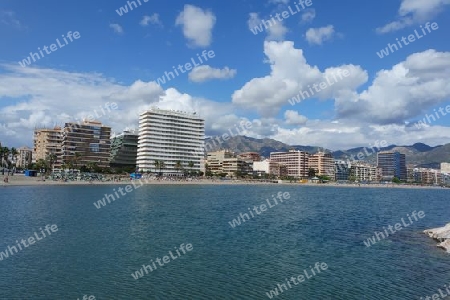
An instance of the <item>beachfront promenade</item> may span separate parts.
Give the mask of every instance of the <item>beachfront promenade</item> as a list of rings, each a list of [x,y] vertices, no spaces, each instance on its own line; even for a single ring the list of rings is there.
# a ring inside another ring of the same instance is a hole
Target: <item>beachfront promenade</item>
[[[185,178],[181,179],[169,178],[158,178],[152,177],[142,179],[143,184],[163,184],[167,185],[178,184],[209,184],[216,185],[221,184],[228,185],[232,184],[265,185],[270,185],[279,184],[305,186],[330,187],[343,187],[372,188],[408,188],[415,189],[419,188],[434,189],[444,189],[439,186],[424,186],[400,184],[392,184],[394,183],[385,184],[373,183],[369,184],[347,183],[338,183],[332,182],[320,184],[316,183],[303,183],[286,181],[280,182],[276,180],[237,179],[230,179],[226,180],[202,178]],[[123,175],[108,175],[105,181],[94,180],[90,181],[77,180],[71,181],[66,181],[46,179],[44,180],[40,177],[27,177],[22,174],[16,174],[13,176],[8,176],[8,183],[3,182],[6,175],[0,175],[0,186],[28,186],[51,185],[118,185],[129,184],[131,181],[129,176]]]

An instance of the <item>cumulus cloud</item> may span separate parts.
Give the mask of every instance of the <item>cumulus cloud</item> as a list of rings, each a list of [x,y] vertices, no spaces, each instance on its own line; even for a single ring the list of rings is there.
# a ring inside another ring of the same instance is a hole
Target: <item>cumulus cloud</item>
[[[99,113],[98,120],[111,127],[117,133],[127,127],[132,128],[137,128],[139,113],[154,106],[166,109],[171,109],[187,111],[195,111],[206,120],[207,132],[211,130],[211,125],[222,118],[224,114],[233,114],[234,109],[230,103],[219,103],[206,99],[194,97],[172,88],[164,90],[156,83],[137,80],[130,85],[123,85],[96,73],[77,73],[51,69],[33,68],[24,68],[14,65],[0,65],[0,100],[14,98],[13,104],[3,103],[0,109],[2,131],[1,136],[2,143],[17,145],[26,145],[31,146],[33,129],[37,126],[48,126],[61,125],[66,122],[81,120],[105,108],[105,104],[115,102],[119,108],[105,114]],[[222,128],[223,132],[229,128]]]
[[[194,82],[203,82],[214,79],[228,79],[233,78],[236,74],[237,71],[235,69],[231,69],[227,67],[226,67],[222,69],[212,68],[211,66],[207,65],[200,65],[202,66],[195,67],[188,75],[190,80]]]
[[[438,52],[434,50],[429,50],[411,55],[404,61],[395,65],[389,70],[382,70],[378,72],[369,88],[359,94],[354,91],[336,96],[336,108],[339,116],[357,118],[363,120],[369,119],[375,123],[382,124],[401,123],[423,113],[428,108],[446,101],[450,96],[450,52]]]
[[[299,115],[297,111],[290,110],[286,110],[284,114],[285,119],[287,124],[292,125],[301,125],[306,124],[307,120],[308,120],[305,116],[301,115]]]
[[[195,47],[205,47],[209,46],[212,42],[212,31],[214,26],[216,22],[216,18],[213,12],[199,8],[195,6],[186,4],[184,7],[184,10],[177,16],[175,24],[181,26],[182,26],[185,38],[189,41],[189,45]]]
[[[329,41],[333,38],[335,34],[335,30],[333,25],[327,25],[329,26],[318,28],[311,28],[307,30],[305,37],[309,44],[314,45],[322,45],[325,41]]]
[[[349,76],[341,78],[336,82],[325,89],[315,94],[313,98],[324,99],[328,99],[333,98],[341,94],[350,92],[366,82],[368,78],[367,72],[361,69],[361,67],[352,65],[345,65],[330,67],[321,72],[318,67],[309,65],[306,60],[301,49],[295,49],[293,42],[287,41],[283,42],[264,42],[264,52],[266,56],[266,62],[271,66],[271,73],[263,77],[250,79],[241,89],[235,91],[232,96],[233,103],[242,107],[257,110],[263,117],[269,117],[277,115],[281,107],[288,104],[289,99],[297,95],[301,91],[308,90],[310,86],[327,80],[327,76],[332,76],[339,71],[341,73],[345,70],[349,71]]]
[[[398,13],[398,20],[389,23],[383,26],[376,29],[377,33],[383,34],[396,31],[412,25],[417,24],[431,20],[433,18],[444,10],[446,5],[450,5],[450,0],[429,0],[425,1],[417,0],[402,0]]]

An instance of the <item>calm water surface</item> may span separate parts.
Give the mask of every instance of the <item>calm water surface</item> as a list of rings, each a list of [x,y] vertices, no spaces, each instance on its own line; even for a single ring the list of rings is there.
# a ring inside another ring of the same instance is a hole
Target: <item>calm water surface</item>
[[[0,252],[15,244],[16,240],[29,238],[47,224],[57,224],[58,231],[0,262],[0,299],[81,299],[83,295],[93,295],[98,299],[269,299],[265,293],[292,276],[297,277],[316,262],[325,262],[329,268],[316,276],[283,292],[277,299],[418,299],[435,293],[446,284],[450,284],[450,255],[437,248],[436,243],[421,233],[424,229],[442,226],[450,221],[450,190],[428,190],[306,187],[276,185],[268,186],[170,186],[143,186],[98,210],[92,203],[113,190],[111,186],[21,187],[0,187]],[[259,205],[278,192],[290,192],[291,198],[235,228],[231,228],[228,222],[255,205]],[[425,217],[373,246],[367,248],[362,242],[387,225],[394,225],[414,211],[425,211]],[[130,275],[158,257],[162,257],[182,244],[193,244],[193,250],[137,280]]]

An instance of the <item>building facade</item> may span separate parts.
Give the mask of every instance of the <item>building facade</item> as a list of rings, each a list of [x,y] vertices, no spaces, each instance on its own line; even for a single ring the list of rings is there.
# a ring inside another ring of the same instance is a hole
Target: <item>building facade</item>
[[[383,152],[378,152],[377,157],[377,166],[382,169],[382,179],[390,181],[395,177],[401,180],[405,181],[407,180],[406,159],[405,155],[398,152],[381,151]]]
[[[32,156],[32,162],[35,163],[41,159],[46,160],[50,155],[54,155],[54,168],[59,168],[62,164],[62,131],[60,127],[56,127],[52,129],[45,128],[39,129],[35,129],[34,134],[33,142],[34,144]]]
[[[136,167],[137,154],[138,140],[138,131],[125,131],[119,135],[112,138],[111,141],[110,166],[113,167]]]
[[[110,139],[111,133],[111,128],[103,125],[101,122],[93,121],[84,121],[81,123],[66,123],[63,129],[62,146],[62,155],[61,155],[63,164],[72,164],[76,168],[83,166],[87,166],[91,164],[95,164],[99,167],[104,168],[109,167],[110,155],[110,147],[111,143]]]
[[[229,176],[238,176],[247,175],[252,173],[252,168],[253,162],[251,161],[246,161],[239,158],[227,158],[223,160],[223,173],[226,173],[228,177]]]
[[[195,113],[190,113],[152,108],[152,109],[141,113],[139,119],[139,131],[137,157],[137,166],[141,172],[160,172],[164,175],[171,176],[175,176],[183,174],[183,169],[195,172],[200,172],[204,167],[202,165],[204,154],[204,120]],[[155,164],[161,162],[163,167],[158,169]],[[178,167],[181,163],[181,169]]]
[[[269,174],[270,172],[270,160],[267,160],[267,159],[263,161],[254,161],[253,164],[253,169],[254,173],[261,174]]]
[[[291,176],[297,178],[308,178],[309,159],[309,155],[307,152],[295,150],[291,150],[288,152],[272,152],[270,155],[270,162],[275,163],[286,166],[287,170],[287,176]]]
[[[381,180],[382,178],[382,169],[376,166],[371,165],[366,163],[362,163],[361,162],[357,163],[351,164],[350,171],[350,179],[359,182],[377,182]]]
[[[315,170],[315,175],[318,176],[327,176],[333,179],[334,175],[334,160],[331,154],[322,152],[318,152],[318,153],[310,155],[309,158],[309,168],[311,168]]]
[[[349,162],[345,161],[335,161],[334,166],[334,172],[335,172],[334,176],[334,180],[337,181],[348,181],[350,178],[350,170],[351,166]]]
[[[18,153],[17,157],[16,166],[20,168],[27,168],[28,165],[32,163],[32,154],[33,150],[27,147],[22,147],[17,149]]]
[[[230,159],[234,157],[234,153],[228,150],[219,150],[221,151],[208,152],[207,155],[207,160],[208,168],[211,173],[216,174],[224,173],[223,164],[224,160],[226,159]]]
[[[450,174],[450,163],[443,162],[442,164],[441,162],[440,168],[442,173]]]

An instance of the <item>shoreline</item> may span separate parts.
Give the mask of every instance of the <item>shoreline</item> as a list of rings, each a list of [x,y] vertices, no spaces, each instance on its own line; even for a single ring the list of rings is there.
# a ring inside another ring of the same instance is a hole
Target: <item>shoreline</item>
[[[304,186],[321,187],[360,188],[371,188],[394,189],[445,189],[445,187],[437,186],[398,185],[392,184],[360,184],[328,183],[324,184],[310,183],[288,182],[279,183],[275,182],[264,182],[241,180],[222,180],[200,179],[198,180],[179,180],[175,181],[167,180],[145,180],[142,185],[279,185],[296,186],[300,187]],[[20,174],[21,175],[8,176],[9,182],[7,183],[3,182],[3,178],[7,175],[0,175],[0,187],[37,186],[91,186],[126,185],[131,184],[131,180],[109,181],[94,181],[90,182],[86,181],[71,181],[65,182],[49,180],[42,181],[39,177],[26,177]]]

